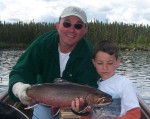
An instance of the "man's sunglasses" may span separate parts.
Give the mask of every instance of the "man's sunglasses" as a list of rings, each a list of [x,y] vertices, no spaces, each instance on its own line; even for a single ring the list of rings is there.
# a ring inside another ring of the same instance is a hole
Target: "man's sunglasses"
[[[82,29],[83,25],[83,23],[77,23],[73,25],[75,29],[79,29],[77,30]],[[67,28],[71,27],[72,25],[70,22],[66,21],[64,21],[63,24],[64,27]]]

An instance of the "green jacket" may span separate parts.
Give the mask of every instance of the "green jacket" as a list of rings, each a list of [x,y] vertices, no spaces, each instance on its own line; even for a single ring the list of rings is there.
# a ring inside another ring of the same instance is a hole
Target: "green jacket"
[[[59,57],[58,48],[59,36],[57,31],[51,31],[42,35],[35,40],[27,49],[21,56],[16,64],[10,73],[9,78],[9,89],[8,91],[11,98],[16,101],[20,101],[15,97],[12,92],[12,88],[13,84],[17,82],[21,82],[29,84],[46,83],[51,83],[53,82],[55,78],[59,78],[60,76],[60,70]],[[93,50],[92,46],[87,39],[83,38],[79,42],[73,51],[70,53],[68,62],[67,62],[65,70],[64,70],[62,78],[71,82],[87,85],[97,88],[97,85],[98,75],[92,63]]]

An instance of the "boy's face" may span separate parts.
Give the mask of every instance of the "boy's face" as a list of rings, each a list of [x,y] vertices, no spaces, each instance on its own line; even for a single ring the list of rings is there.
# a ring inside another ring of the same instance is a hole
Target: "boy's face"
[[[93,63],[98,73],[101,77],[103,80],[107,79],[114,75],[114,73],[116,69],[119,65],[120,63],[119,59],[116,59],[115,55],[109,55],[109,54],[105,52],[100,51],[98,52],[97,53],[95,57],[95,59],[93,59]]]

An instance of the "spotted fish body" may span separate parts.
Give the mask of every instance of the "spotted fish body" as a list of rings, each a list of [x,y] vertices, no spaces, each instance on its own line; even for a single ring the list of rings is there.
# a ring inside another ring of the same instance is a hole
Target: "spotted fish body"
[[[40,84],[34,85],[27,89],[27,95],[32,98],[32,103],[31,105],[38,103],[41,103],[52,106],[52,107],[69,108],[71,107],[71,102],[76,98],[81,97],[83,98],[85,103],[86,103],[86,107],[88,105],[95,107],[98,107],[110,104],[112,102],[112,98],[110,95],[103,92],[95,88],[89,87],[90,86],[81,85],[73,83],[67,82],[63,82],[59,83],[52,83]]]

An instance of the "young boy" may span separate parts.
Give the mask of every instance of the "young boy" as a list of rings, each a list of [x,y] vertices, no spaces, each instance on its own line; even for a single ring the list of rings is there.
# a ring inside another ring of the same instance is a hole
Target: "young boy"
[[[98,83],[99,87],[98,88],[103,91],[111,95],[113,95],[112,96],[114,100],[119,99],[121,100],[121,112],[118,116],[117,119],[140,119],[140,108],[138,100],[135,92],[131,82],[130,81],[130,80],[123,76],[115,74],[115,70],[116,70],[120,63],[119,59],[118,58],[118,50],[115,44],[109,41],[102,41],[96,45],[95,50],[94,56],[93,63],[98,73],[101,77],[101,78]],[[117,107],[113,108],[116,109],[116,108]],[[116,104],[115,105],[116,107]]]

